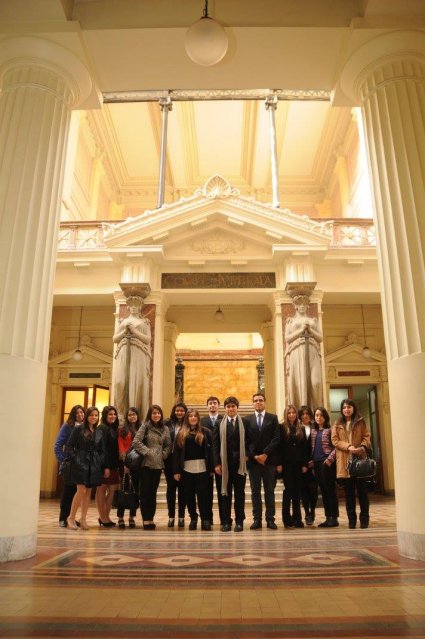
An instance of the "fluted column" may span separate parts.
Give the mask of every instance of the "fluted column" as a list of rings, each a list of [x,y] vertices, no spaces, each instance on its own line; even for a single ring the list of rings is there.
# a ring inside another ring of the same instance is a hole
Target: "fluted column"
[[[3,477],[0,498],[0,510],[3,514],[0,531],[0,561],[24,558],[35,554],[40,478],[40,466],[46,377],[60,204],[63,180],[63,166],[71,109],[81,101],[79,74],[83,75],[84,92],[91,87],[86,70],[77,58],[57,45],[37,38],[12,38],[4,43],[0,56],[1,95],[0,99],[0,386],[4,399],[0,408],[0,429],[1,433],[0,462]]]
[[[425,442],[421,414],[425,374],[425,270],[424,266],[425,234],[425,34],[413,31],[387,34],[365,45],[350,57],[343,72],[341,84],[345,93],[361,104],[375,206],[383,315],[388,363],[395,478],[398,540],[400,553],[413,558],[425,560],[425,466],[424,462]]]

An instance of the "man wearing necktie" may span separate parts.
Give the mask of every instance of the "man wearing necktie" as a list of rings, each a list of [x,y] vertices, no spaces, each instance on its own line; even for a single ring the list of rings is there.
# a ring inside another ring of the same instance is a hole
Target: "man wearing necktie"
[[[243,524],[245,517],[246,452],[245,443],[245,429],[242,419],[238,414],[239,400],[231,395],[224,402],[226,415],[213,429],[213,456],[215,469],[221,494],[222,512],[223,521],[221,529],[224,533],[231,530],[232,520],[231,516],[232,498],[232,492],[234,496],[235,523],[234,532],[242,532]]]
[[[223,418],[219,413],[220,400],[214,396],[210,396],[206,403],[209,414],[201,418],[201,426],[207,428],[213,432],[214,428],[218,426]],[[209,482],[209,493],[210,515],[209,520],[213,526],[213,505],[214,483],[214,475],[211,475]],[[215,474],[215,479],[217,496],[220,524],[223,525],[221,490],[220,490],[218,482],[218,476]]]
[[[275,520],[275,502],[276,468],[278,461],[278,450],[280,439],[280,427],[276,415],[266,412],[265,407],[266,398],[263,392],[254,393],[252,400],[255,412],[244,419],[248,460],[247,465],[250,481],[253,512],[253,522],[250,528],[254,530],[262,528],[262,506],[261,487],[263,483],[265,507],[265,516],[267,527],[271,529],[278,529]]]

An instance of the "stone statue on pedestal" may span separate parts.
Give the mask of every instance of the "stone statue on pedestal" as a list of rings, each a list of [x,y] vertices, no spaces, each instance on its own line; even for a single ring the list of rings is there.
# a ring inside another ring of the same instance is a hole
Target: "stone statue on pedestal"
[[[322,374],[320,345],[323,337],[316,318],[307,317],[307,310],[310,302],[308,294],[294,294],[290,292],[296,310],[295,315],[287,320],[285,330],[285,367],[287,398],[287,404],[293,404],[298,408],[304,404],[314,409],[323,404]]]
[[[125,417],[128,408],[132,406],[139,410],[141,419],[144,421],[149,405],[151,358],[151,328],[149,320],[141,316],[141,311],[143,304],[143,298],[139,295],[131,295],[126,298],[130,313],[129,316],[121,321],[113,337],[113,342],[118,345],[115,352],[114,371],[113,400],[120,418]]]

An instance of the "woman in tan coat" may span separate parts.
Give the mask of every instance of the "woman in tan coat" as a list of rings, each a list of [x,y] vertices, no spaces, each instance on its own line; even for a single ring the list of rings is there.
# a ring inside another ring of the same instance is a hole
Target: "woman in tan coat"
[[[347,468],[348,462],[352,456],[365,457],[370,446],[370,434],[364,420],[358,411],[354,402],[350,399],[344,399],[341,403],[341,415],[332,428],[332,442],[336,450],[336,467],[337,479],[344,489],[349,528],[355,528],[357,523],[356,504],[356,490],[360,508],[360,528],[367,528],[369,524],[369,499],[366,479],[350,477]]]

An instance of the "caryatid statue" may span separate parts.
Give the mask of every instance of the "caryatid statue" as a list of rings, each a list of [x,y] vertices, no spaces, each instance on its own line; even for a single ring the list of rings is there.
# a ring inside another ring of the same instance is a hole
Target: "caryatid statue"
[[[124,292],[127,296],[126,302],[129,309],[128,317],[120,321],[112,341],[117,345],[115,350],[113,384],[113,401],[120,417],[124,418],[129,407],[135,407],[139,410],[141,419],[144,420],[149,406],[151,359],[152,355],[151,342],[151,326],[149,320],[141,316],[141,311],[143,304],[143,298],[148,293],[140,287],[135,286],[131,288],[125,288]]]
[[[292,298],[295,309],[295,315],[287,319],[285,330],[285,368],[287,399],[287,404],[293,404],[298,408],[303,405],[310,406],[313,410],[318,406],[323,405],[323,391],[321,357],[321,344],[323,337],[316,318],[308,317],[307,312],[310,302],[310,295],[315,285],[297,287],[289,285],[286,289]]]

